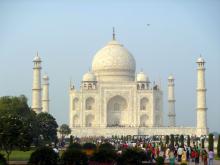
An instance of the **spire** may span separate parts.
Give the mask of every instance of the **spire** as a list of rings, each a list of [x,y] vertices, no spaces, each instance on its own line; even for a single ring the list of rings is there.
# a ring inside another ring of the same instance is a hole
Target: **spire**
[[[113,35],[112,33],[113,37],[113,40],[115,40],[115,28],[113,26]]]

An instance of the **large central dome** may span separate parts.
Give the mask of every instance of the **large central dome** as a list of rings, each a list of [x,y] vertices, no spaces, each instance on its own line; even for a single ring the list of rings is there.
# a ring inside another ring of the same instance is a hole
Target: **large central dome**
[[[97,80],[100,81],[134,81],[135,77],[136,63],[134,58],[130,52],[115,40],[113,39],[114,40],[110,41],[107,45],[97,52],[93,59],[92,65],[92,69],[93,73],[97,76]]]

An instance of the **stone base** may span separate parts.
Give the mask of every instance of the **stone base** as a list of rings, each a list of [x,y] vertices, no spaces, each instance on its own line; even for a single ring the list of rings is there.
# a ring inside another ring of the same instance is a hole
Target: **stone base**
[[[172,135],[170,134],[178,135],[176,134],[182,135],[180,134],[187,135],[197,135],[195,136],[207,135],[208,133],[208,129],[204,128],[205,129],[198,129],[194,127],[150,127],[152,128],[144,127],[108,127],[104,128],[96,127],[79,127],[77,128],[72,128],[72,135],[75,136],[79,137],[98,136],[110,137],[113,135],[117,135],[119,136],[124,135],[122,136],[131,135]]]

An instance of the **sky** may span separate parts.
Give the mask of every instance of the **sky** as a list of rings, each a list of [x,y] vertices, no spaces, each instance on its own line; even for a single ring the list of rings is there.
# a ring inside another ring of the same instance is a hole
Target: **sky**
[[[201,54],[206,62],[206,74],[208,126],[211,131],[220,131],[220,47],[220,0],[187,0],[183,1],[177,0],[139,0],[135,1],[129,0],[119,0],[103,1],[99,0],[87,1],[83,0],[79,1],[65,0],[60,1],[56,0],[18,0],[0,0],[0,96],[18,96],[23,94],[27,96],[29,105],[31,106],[31,99],[33,59],[38,51],[42,61],[42,74],[48,74],[50,78],[50,112],[57,120],[58,124],[68,123],[69,99],[68,91],[70,78],[78,90],[83,74],[91,68],[92,60],[96,52],[103,47],[112,39],[112,27],[115,27],[116,35],[116,39],[126,47],[133,55],[136,60],[136,71],[138,72],[142,69],[149,77],[151,81],[161,82],[163,91],[163,97],[164,125],[167,125],[168,118],[167,91],[167,78],[169,74],[173,74],[175,78],[176,116],[176,121],[178,126],[195,126],[196,122],[196,60]]]

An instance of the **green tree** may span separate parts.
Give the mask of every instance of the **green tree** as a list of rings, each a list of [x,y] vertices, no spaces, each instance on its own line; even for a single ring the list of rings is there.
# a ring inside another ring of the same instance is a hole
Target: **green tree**
[[[58,125],[54,117],[51,115],[47,113],[39,113],[36,118],[37,118],[37,122],[39,129],[39,135],[41,139],[43,142],[44,143],[48,143],[55,142],[57,137],[57,131]]]
[[[217,151],[217,155],[220,159],[220,134],[218,138]]]
[[[0,97],[0,115],[4,115],[6,113],[14,114],[22,116],[28,116],[30,111],[30,109],[27,103],[27,98],[23,95],[22,95],[18,97],[14,96],[6,96]]]
[[[13,115],[15,114],[6,113],[5,115],[1,116],[0,117],[0,145],[3,150],[7,153],[7,158],[9,161],[9,157],[13,149],[18,148],[25,151],[25,150],[29,149],[30,146],[33,140],[32,129],[33,129],[30,122],[24,118],[20,117],[22,116]]]
[[[142,150],[138,148],[130,148],[126,149],[125,151],[123,151],[122,155],[118,158],[117,163],[123,165],[138,164],[142,164],[142,161],[146,161],[147,160],[146,153]]]
[[[0,153],[0,165],[7,165],[7,162],[3,154]]]
[[[31,165],[57,165],[59,156],[58,155],[58,154],[54,152],[52,148],[48,147],[44,147],[46,146],[39,148],[31,154],[28,164]]]
[[[208,143],[208,149],[213,151],[214,141],[213,136],[215,136],[211,133],[209,134]]]
[[[66,136],[70,134],[71,132],[71,130],[67,124],[62,124],[58,130],[61,135],[62,139],[62,141],[65,137]]]

